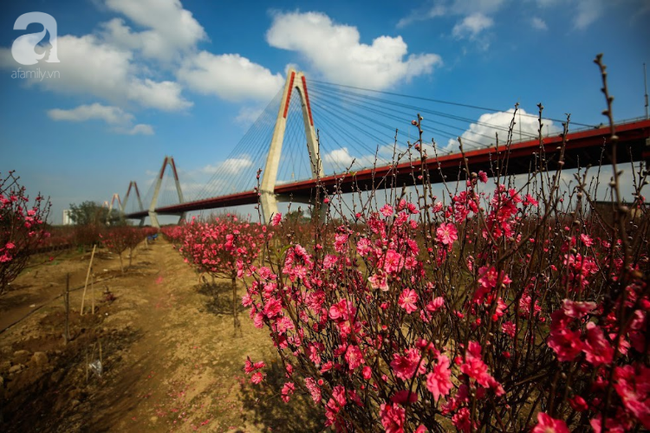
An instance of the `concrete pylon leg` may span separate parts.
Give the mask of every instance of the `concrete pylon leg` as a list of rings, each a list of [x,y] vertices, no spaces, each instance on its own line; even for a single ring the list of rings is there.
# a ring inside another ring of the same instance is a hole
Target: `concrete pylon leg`
[[[274,193],[270,191],[261,191],[260,199],[263,221],[263,223],[268,223],[271,219],[274,214],[278,213],[278,209],[277,200]]]
[[[157,216],[157,214],[158,213],[149,211],[149,216],[151,223],[152,226],[156,228],[160,228],[160,225]]]
[[[167,164],[172,165],[173,173],[180,204],[184,202],[182,191],[177,171],[173,157],[165,156],[161,170],[157,180],[152,199],[148,213],[153,227],[159,228],[160,224],[155,211],[158,197],[162,183],[162,181]]]
[[[123,214],[126,212],[127,204],[129,200],[132,189],[134,189],[136,194],[137,199],[140,212],[145,210],[144,209],[139,191],[138,186],[136,181],[131,181],[127,190],[124,201],[122,203],[121,207],[121,211]],[[144,225],[144,219],[140,219],[139,225],[142,226]]]
[[[287,118],[292,93],[295,88],[300,98],[306,138],[313,178],[323,177],[323,170],[319,150],[319,144],[317,140],[306,85],[306,80],[304,74],[289,69],[278,114],[260,187],[260,202],[264,223],[268,223],[273,215],[278,212],[278,200],[275,193],[275,187],[281,154]]]
[[[108,208],[108,212],[106,222],[108,224],[112,223],[111,222],[112,211],[114,206],[115,201],[117,198],[118,205],[117,210],[118,208],[119,212],[123,212],[123,207],[118,193],[114,193],[112,197],[112,199]]]

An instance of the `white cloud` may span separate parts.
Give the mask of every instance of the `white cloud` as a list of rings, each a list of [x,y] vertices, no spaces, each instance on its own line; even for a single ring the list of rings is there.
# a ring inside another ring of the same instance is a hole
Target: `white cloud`
[[[127,97],[131,100],[138,101],[142,106],[155,108],[166,111],[174,111],[190,107],[193,104],[182,97],[181,92],[182,88],[178,83],[170,81],[155,82],[149,79],[139,80],[141,79],[133,79],[127,90]]]
[[[136,103],[144,107],[172,111],[185,109],[193,105],[181,96],[181,86],[177,83],[169,81],[155,81],[138,77],[133,53],[103,42],[93,35],[77,36],[66,35],[58,37],[58,48],[60,63],[41,63],[24,69],[40,68],[44,71],[58,71],[56,77],[39,80],[37,76],[26,80],[27,84],[40,87],[57,93],[90,95],[107,100],[117,105]],[[0,51],[0,66],[14,68],[18,66],[11,58],[11,51],[3,47]]]
[[[194,91],[204,94],[213,94],[224,99],[236,101],[246,99],[268,100],[275,96],[284,83],[283,77],[279,74],[272,74],[267,68],[252,62],[248,59],[237,54],[230,54],[216,55],[203,51],[186,59],[177,74],[179,79]]]
[[[433,0],[423,7],[417,8],[411,11],[408,16],[398,21],[397,26],[399,28],[404,27],[416,22],[429,20],[437,17],[459,15],[464,17],[457,22],[452,31],[453,36],[459,38],[467,37],[474,39],[483,30],[492,26],[494,21],[488,16],[498,12],[508,0],[454,0],[450,1],[440,0]]]
[[[223,161],[215,165],[209,164],[200,169],[200,172],[204,174],[215,174],[228,175],[237,174],[241,172],[241,170],[248,168],[252,166],[252,161],[249,156],[243,155],[237,158],[230,158]]]
[[[360,43],[360,35],[356,27],[346,25],[336,24],[325,14],[316,12],[295,13],[278,13],[273,18],[273,23],[266,35],[267,42],[274,47],[298,52],[319,72],[327,79],[336,82],[380,89],[388,88],[403,80],[409,80],[416,76],[431,73],[434,67],[442,63],[440,56],[436,54],[407,55],[408,47],[401,37],[380,36],[374,39],[371,45]]]
[[[111,10],[121,13],[137,24],[150,29],[134,34],[122,19],[114,19],[104,25],[105,33],[108,39],[131,49],[140,49],[146,57],[164,60],[172,60],[176,53],[193,49],[199,41],[207,39],[207,34],[203,28],[188,10],[185,10],[179,0],[106,0],[106,6]]]
[[[395,143],[386,144],[378,148],[378,156],[382,159],[389,161],[393,159],[393,155],[397,155],[406,150],[403,146]]]
[[[406,17],[399,20],[396,26],[398,28],[403,28],[413,23],[421,21],[425,21],[433,18],[446,15],[447,9],[443,4],[437,3],[425,8],[419,8],[413,11]]]
[[[324,163],[334,164],[346,167],[350,166],[354,159],[349,153],[347,147],[342,147],[344,148],[332,150],[331,152],[324,154],[323,159]]]
[[[154,131],[152,126],[147,124],[138,124],[134,126],[131,129],[126,131],[126,134],[131,135],[139,135],[137,134],[146,135],[153,135]]]
[[[491,14],[496,12],[502,8],[506,2],[506,0],[454,0],[449,9],[456,14],[472,14],[476,13],[487,14]]]
[[[409,149],[403,145],[392,143],[378,146],[376,154],[368,154],[357,156],[351,154],[349,148],[345,146],[331,151],[323,155],[323,161],[324,169],[326,173],[336,172],[340,173],[349,168],[353,171],[376,166],[385,166],[395,162],[403,163],[410,160],[415,161],[419,160],[420,156],[419,151],[414,148]],[[436,152],[431,144],[424,144],[423,149],[424,153],[429,157],[433,156]]]
[[[455,25],[452,31],[452,35],[457,38],[467,38],[474,39],[483,31],[495,25],[493,19],[480,13],[475,13],[465,17],[463,20]]]
[[[96,103],[89,105],[82,105],[70,110],[58,109],[50,109],[47,113],[50,118],[56,121],[65,121],[80,122],[92,120],[102,120],[108,124],[113,126],[112,131],[120,134],[135,135],[139,134],[146,135],[153,135],[154,131],[152,125],[142,124],[132,125],[135,117],[131,114],[123,111],[120,107],[106,106]]]
[[[131,28],[125,24],[124,20],[120,18],[116,18],[108,22],[101,24],[102,30],[101,34],[103,39],[118,47],[132,51],[139,50],[142,54],[144,58],[161,60],[162,61],[169,61],[177,57],[178,51],[168,44],[167,40],[159,33],[153,30],[149,30],[140,32],[132,32]]]
[[[515,116],[513,108],[505,112],[488,113],[481,115],[476,123],[472,123],[469,128],[461,136],[465,149],[488,146],[495,143],[497,133],[500,143],[505,143],[508,135],[508,129],[514,117],[516,124],[513,129],[513,141],[517,141],[521,138],[525,140],[533,137],[537,137],[539,128],[538,117],[529,115],[521,107]],[[543,135],[552,135],[561,132],[561,128],[554,124],[551,120],[543,119]],[[445,150],[449,150],[458,151],[458,141],[454,139],[450,139]]]
[[[559,7],[569,12],[573,19],[573,23],[575,28],[580,30],[584,30],[604,15],[608,6],[620,3],[619,1],[597,0],[571,0],[567,1],[555,0],[536,0],[538,7],[543,8]],[[635,3],[647,5],[647,0],[628,0],[627,3]]]
[[[330,152],[323,155],[323,162],[326,166],[324,171],[328,172],[331,170],[340,172],[348,168],[352,165],[352,169],[359,169],[373,166],[375,159],[375,155],[365,155],[357,157],[351,155],[347,147],[341,147],[343,148],[333,150]]]
[[[476,14],[489,15],[495,13],[504,6],[507,0],[455,0],[451,1],[439,0],[433,0],[424,5],[411,11],[407,17],[400,19],[397,24],[398,29],[404,27],[416,22],[429,20],[438,17],[450,15],[464,15],[466,16]]]
[[[546,30],[548,29],[547,25],[545,21],[538,17],[533,17],[531,20],[531,24],[535,29],[542,30]]]
[[[263,112],[263,109],[258,107],[248,107],[244,106],[246,107],[241,107],[235,119],[235,121],[241,124],[245,125],[249,125],[255,122]]]
[[[111,106],[106,106],[96,103],[89,105],[82,105],[70,110],[58,109],[50,109],[47,113],[50,118],[57,121],[75,121],[77,122],[91,120],[103,120],[110,125],[129,123],[133,121],[134,116],[117,107]]]
[[[577,29],[583,30],[602,16],[606,7],[605,1],[601,0],[578,0],[576,5],[577,13],[574,20],[574,24]]]

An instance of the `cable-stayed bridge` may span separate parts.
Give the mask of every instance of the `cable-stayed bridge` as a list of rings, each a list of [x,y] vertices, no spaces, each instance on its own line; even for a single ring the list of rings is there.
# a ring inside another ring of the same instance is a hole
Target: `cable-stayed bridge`
[[[187,212],[260,203],[264,219],[268,220],[277,210],[277,201],[311,202],[316,188],[325,188],[329,193],[367,190],[377,187],[413,185],[427,179],[432,183],[457,179],[461,169],[477,172],[482,169],[490,175],[495,168],[503,174],[527,173],[543,167],[554,170],[560,162],[567,169],[608,163],[608,154],[612,151],[610,127],[569,122],[568,133],[564,137],[563,120],[543,118],[540,127],[539,115],[513,109],[502,111],[496,109],[315,81],[308,82],[302,73],[290,70],[284,87],[262,112],[224,162],[209,167],[212,177],[206,182],[193,182],[185,177],[181,179],[173,157],[165,157],[162,167],[144,198],[145,208],[136,183],[131,182],[121,208],[128,219],[151,218],[151,225],[158,226],[158,215],[183,215]],[[635,119],[616,124],[617,162],[650,161],[650,119]],[[138,200],[128,200],[134,191]],[[459,135],[463,146],[460,152]]]

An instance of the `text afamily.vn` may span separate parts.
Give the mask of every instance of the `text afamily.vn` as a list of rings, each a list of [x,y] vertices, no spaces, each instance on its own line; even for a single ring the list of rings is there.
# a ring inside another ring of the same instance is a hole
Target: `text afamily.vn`
[[[23,70],[23,69],[19,67],[11,73],[11,79],[34,79],[40,81],[42,81],[47,78],[48,79],[60,78],[60,71],[56,70],[52,71],[47,71],[40,68]]]

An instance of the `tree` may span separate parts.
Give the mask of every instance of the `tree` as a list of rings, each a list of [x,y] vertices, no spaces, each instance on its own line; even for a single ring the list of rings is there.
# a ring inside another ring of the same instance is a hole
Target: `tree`
[[[45,222],[49,214],[51,203],[39,194],[30,207],[29,198],[26,194],[26,189],[18,184],[18,179],[12,170],[5,178],[0,177],[0,294],[4,293],[9,283],[14,280],[27,265],[30,253],[50,234],[45,230]]]
[[[103,234],[100,234],[104,247],[108,249],[109,251],[118,255],[120,262],[121,273],[124,273],[124,270],[122,254],[128,247],[128,239],[130,235],[130,228],[126,227],[118,227],[106,230]]]
[[[129,267],[133,266],[132,265],[132,260],[134,253],[135,248],[142,242],[147,235],[147,233],[144,229],[138,228],[124,227],[126,247],[129,249]]]
[[[108,209],[95,202],[89,201],[83,201],[80,205],[70,204],[70,218],[75,225],[82,226],[94,225],[99,226],[105,225],[108,217]]]
[[[112,226],[122,226],[126,224],[124,219],[119,210],[113,209],[109,215],[108,209],[93,201],[85,201],[78,205],[74,204],[70,204],[70,218],[75,225],[75,241],[78,246],[87,246],[99,243],[101,231],[109,224]]]
[[[224,219],[217,218],[212,222],[201,223],[193,220],[188,224],[181,227],[185,234],[179,235],[180,245],[179,251],[202,272],[206,272],[214,277],[228,278],[231,282],[233,317],[235,334],[242,331],[238,315],[238,310],[240,299],[237,295],[237,279],[242,278],[241,269],[245,267],[250,267],[257,258],[258,252],[257,243],[261,235],[261,226],[239,221],[237,217],[228,214]]]

